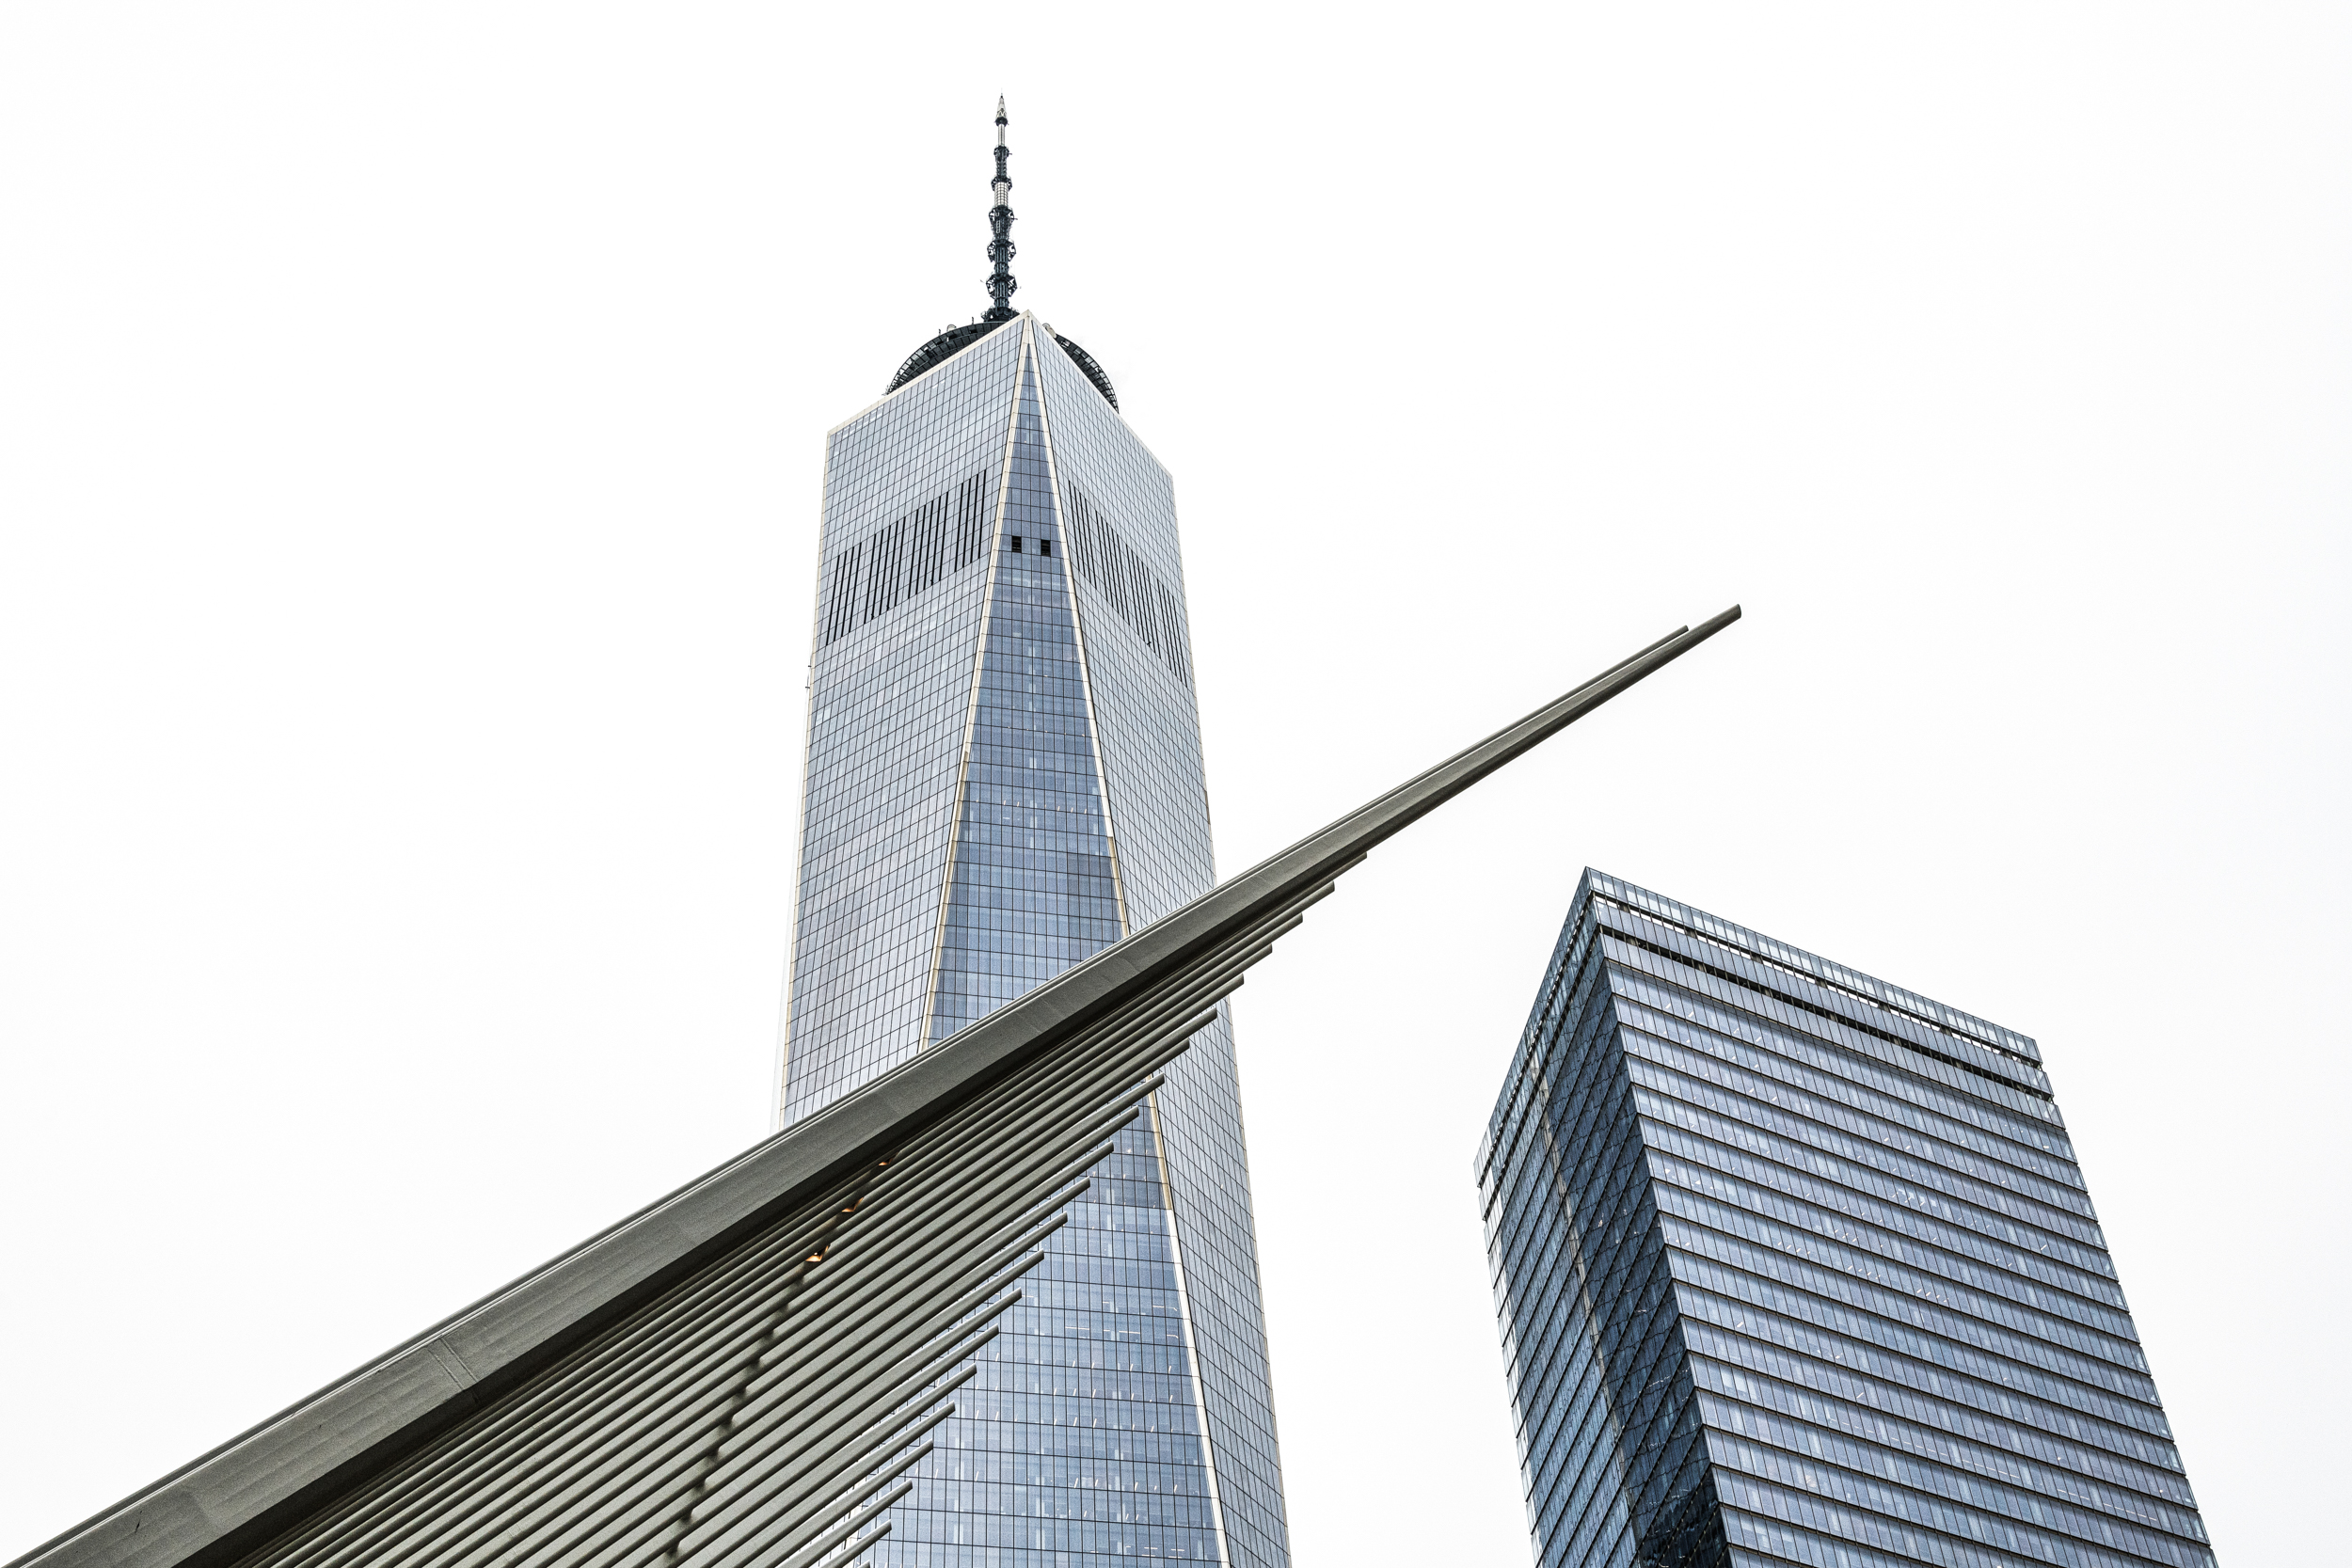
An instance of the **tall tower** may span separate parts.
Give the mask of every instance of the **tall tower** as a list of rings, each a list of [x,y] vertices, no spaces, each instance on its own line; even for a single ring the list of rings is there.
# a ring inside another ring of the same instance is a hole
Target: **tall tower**
[[[1100,365],[1030,312],[1014,311],[1006,116],[999,101],[986,313],[929,341],[901,365],[882,398],[829,435],[795,937],[779,1085],[779,1122],[793,1123],[1206,890],[1215,877],[1171,479],[1126,424]],[[875,1557],[879,1563],[1081,1567],[1142,1557],[1282,1568],[1287,1547],[1232,1040],[1221,1010],[1093,1174],[966,1389]]]
[[[1587,869],[1476,1161],[1538,1568],[1835,1568],[2212,1567],[2214,1556],[2034,1040],[1685,905]]]

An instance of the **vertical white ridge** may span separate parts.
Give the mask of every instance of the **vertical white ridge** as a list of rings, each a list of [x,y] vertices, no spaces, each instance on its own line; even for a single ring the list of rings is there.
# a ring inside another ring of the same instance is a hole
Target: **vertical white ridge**
[[[1180,1321],[1202,1447],[1218,1561],[1230,1568],[1231,1549],[1217,1473],[1216,1448],[1201,1376],[1197,1333],[1191,1313],[1183,1244],[1160,1120],[1157,1090],[1147,1098],[1151,1117],[1153,1154],[1159,1176],[1179,1301]],[[1070,540],[1071,529],[1063,526],[1063,574],[1068,588],[1089,734],[1110,852],[1121,938],[1132,932],[1111,800],[1112,791],[1096,716]],[[1060,492],[1051,436],[1050,414],[1041,369],[1038,379],[1041,427],[1057,522],[1067,519],[1068,512]],[[1025,352],[1037,357],[1033,339],[1025,339]]]
[[[939,904],[915,1048],[918,1052],[929,1048],[938,990],[945,933],[953,890],[953,878],[968,781],[986,648],[991,626],[1001,556],[1001,532],[1009,497],[1014,446],[1017,438],[1019,394],[1031,346],[1025,319],[1023,343],[1016,356],[1000,459],[999,487],[989,532],[989,562],[974,647],[964,732],[959,757],[957,780],[939,884]]]
[[[1061,569],[1067,588],[1078,657],[1082,695],[1109,855],[1121,939],[1132,932],[1117,826],[1092,691],[1092,682],[1074,574],[1067,507],[1059,490],[1058,468],[1055,462],[1050,412],[1040,372],[1038,378],[1041,433],[1057,521],[1061,526],[1063,557]],[[1033,338],[1024,341],[1032,364],[1037,359]]]
[[[1216,1442],[1209,1415],[1191,1311],[1172,1186],[1161,1128],[1157,1091],[1145,1100],[1150,1111],[1155,1159],[1159,1169],[1167,1227],[1174,1261],[1179,1307],[1194,1403],[1198,1413],[1209,1490],[1209,1496],[1219,1562],[1230,1568],[1232,1555],[1217,1473]]]

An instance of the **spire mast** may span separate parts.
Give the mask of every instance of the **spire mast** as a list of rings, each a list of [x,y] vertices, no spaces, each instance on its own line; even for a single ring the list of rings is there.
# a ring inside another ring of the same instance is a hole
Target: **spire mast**
[[[995,172],[992,188],[993,202],[989,216],[993,237],[987,250],[993,268],[987,284],[993,303],[981,318],[992,323],[1011,320],[1015,314],[1009,302],[1018,284],[1009,267],[1015,251],[1009,233],[1014,215],[1008,203],[1011,183],[1007,171],[1009,153],[1006,137],[1007,118],[1004,98],[1000,96],[996,117]]]

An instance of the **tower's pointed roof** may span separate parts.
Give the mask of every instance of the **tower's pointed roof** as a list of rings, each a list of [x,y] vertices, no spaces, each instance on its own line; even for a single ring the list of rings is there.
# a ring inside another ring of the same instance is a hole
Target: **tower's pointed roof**
[[[994,171],[989,217],[992,237],[987,249],[993,270],[985,282],[993,303],[983,314],[967,325],[949,326],[921,346],[901,364],[885,391],[894,391],[1020,315],[1009,303],[1018,285],[1009,265],[1017,250],[1009,235],[1014,215],[1009,206],[1008,120],[1005,100],[1000,96],[995,118]],[[1076,343],[1056,333],[1055,340],[1111,405],[1118,407],[1116,393],[1099,363]]]

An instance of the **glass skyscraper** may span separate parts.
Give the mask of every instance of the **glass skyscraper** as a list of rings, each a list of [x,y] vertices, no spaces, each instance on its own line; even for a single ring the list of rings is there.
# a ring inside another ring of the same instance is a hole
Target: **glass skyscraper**
[[[1542,1567],[1798,1563],[1819,1568],[2210,1567],[2214,1558],[2035,1043],[2027,1037],[1590,869],[1581,881],[1476,1161],[1536,1560]]]
[[[1000,107],[991,311],[917,349],[880,401],[832,432],[828,442],[796,924],[780,1086],[780,1122],[795,1122],[1200,893],[1215,881],[1177,523],[1169,476],[1128,427],[1100,365],[1033,315],[1010,309],[1010,225]],[[1283,1568],[1287,1546],[1232,1039],[1221,1009],[1101,1165],[991,1346],[871,1560],[929,1567],[1080,1568],[1139,1557]]]

